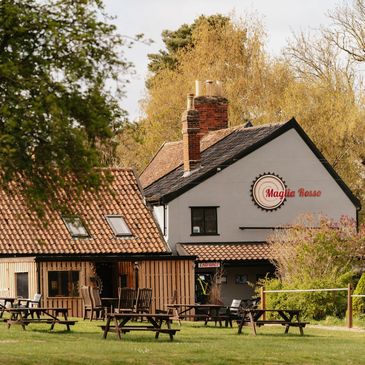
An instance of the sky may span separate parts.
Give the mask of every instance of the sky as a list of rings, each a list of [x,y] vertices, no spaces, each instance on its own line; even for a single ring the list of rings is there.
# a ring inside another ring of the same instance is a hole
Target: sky
[[[117,17],[113,21],[117,26],[120,34],[130,37],[143,32],[147,38],[152,38],[154,42],[150,46],[139,42],[131,49],[127,49],[125,53],[127,60],[133,62],[135,66],[135,74],[131,77],[126,89],[126,97],[122,102],[122,107],[128,111],[130,120],[136,120],[141,114],[138,102],[145,96],[145,82],[148,72],[147,67],[148,61],[147,54],[155,53],[164,48],[161,38],[161,32],[166,29],[175,30],[185,23],[190,24],[200,15],[210,15],[218,13],[228,15],[234,11],[236,18],[248,13],[255,13],[263,22],[267,35],[267,50],[273,55],[279,55],[281,50],[290,38],[293,32],[317,29],[322,25],[329,25],[330,21],[326,15],[329,10],[333,9],[342,2],[332,0],[197,0],[104,0],[107,14]]]

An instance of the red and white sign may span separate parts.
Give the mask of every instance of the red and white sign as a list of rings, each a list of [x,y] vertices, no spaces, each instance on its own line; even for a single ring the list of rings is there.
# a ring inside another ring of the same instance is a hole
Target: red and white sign
[[[279,177],[273,174],[266,174],[257,178],[254,182],[252,189],[252,197],[255,203],[261,208],[265,210],[274,210],[280,207],[284,203],[285,199],[285,195],[286,187],[284,181]]]
[[[198,268],[219,268],[220,266],[220,262],[207,262],[203,263],[198,263]]]
[[[271,211],[280,208],[287,198],[293,198],[297,197],[302,198],[319,198],[322,194],[322,190],[309,190],[301,187],[295,191],[288,188],[282,178],[272,173],[268,173],[260,176],[254,181],[251,190],[253,200],[257,206],[264,210]]]

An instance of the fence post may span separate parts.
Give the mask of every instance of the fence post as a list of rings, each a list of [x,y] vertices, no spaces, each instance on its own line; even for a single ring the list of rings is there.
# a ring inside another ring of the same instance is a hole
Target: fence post
[[[261,303],[261,309],[265,310],[266,308],[266,297],[265,288],[263,285],[260,289]],[[266,316],[264,312],[263,316],[263,320],[266,320]]]
[[[350,282],[348,285],[348,289],[347,308],[347,324],[348,328],[352,328],[353,324],[353,319],[352,300],[352,287]]]

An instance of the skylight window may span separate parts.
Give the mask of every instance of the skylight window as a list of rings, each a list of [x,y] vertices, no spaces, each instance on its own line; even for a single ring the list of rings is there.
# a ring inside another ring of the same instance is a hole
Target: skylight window
[[[63,217],[63,220],[66,226],[72,237],[89,237],[89,233],[88,232],[84,226],[81,219],[78,217]]]
[[[128,226],[124,220],[122,216],[116,215],[112,215],[114,216],[106,216],[107,221],[114,233],[117,237],[126,236],[131,236],[132,234]]]

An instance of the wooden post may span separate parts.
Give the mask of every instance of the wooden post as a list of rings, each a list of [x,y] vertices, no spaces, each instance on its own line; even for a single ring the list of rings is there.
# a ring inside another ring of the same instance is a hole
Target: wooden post
[[[347,324],[348,328],[352,328],[353,324],[353,319],[352,300],[352,287],[350,282],[348,285],[348,289],[347,308]]]
[[[266,297],[265,288],[263,285],[260,289],[261,303],[261,309],[265,310],[266,308]],[[263,315],[263,320],[267,319],[266,318],[265,312]]]

